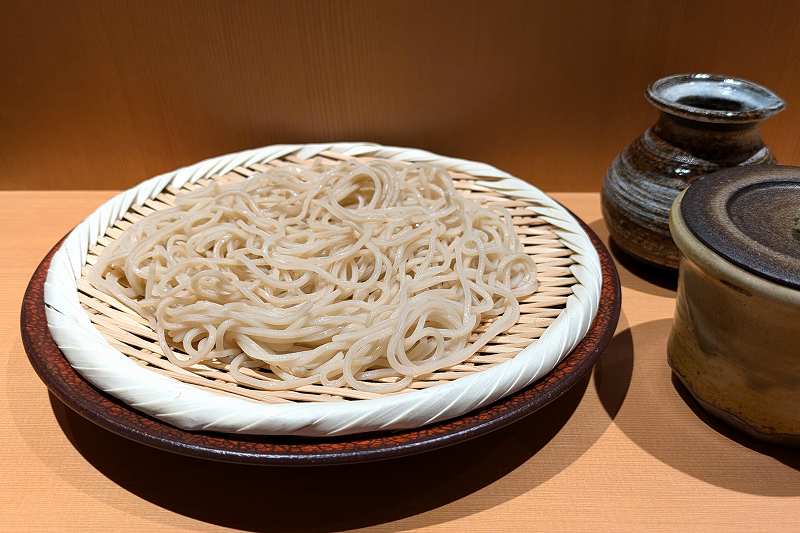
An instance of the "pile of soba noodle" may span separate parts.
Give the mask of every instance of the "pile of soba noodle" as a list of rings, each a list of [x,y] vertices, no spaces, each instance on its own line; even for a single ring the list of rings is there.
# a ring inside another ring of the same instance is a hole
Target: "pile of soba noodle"
[[[265,390],[284,390],[314,384],[381,393],[403,390],[416,377],[464,362],[495,337],[516,323],[520,313],[518,299],[537,290],[536,265],[523,251],[506,209],[484,207],[457,192],[449,175],[439,167],[374,161],[329,165],[277,167],[230,186],[213,185],[175,198],[175,207],[149,215],[131,227],[99,258],[91,282],[149,319],[167,359],[182,367],[211,362],[223,365],[238,383]],[[474,330],[489,319],[489,326],[478,334]]]

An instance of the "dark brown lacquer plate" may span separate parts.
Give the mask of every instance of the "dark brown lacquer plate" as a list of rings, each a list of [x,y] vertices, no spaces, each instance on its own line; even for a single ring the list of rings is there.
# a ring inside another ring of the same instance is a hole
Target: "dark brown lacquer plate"
[[[52,338],[47,325],[43,298],[44,284],[51,258],[60,243],[45,257],[33,275],[24,297],[21,316],[21,330],[25,349],[34,368],[53,394],[69,407],[90,421],[116,434],[156,448],[198,458],[238,463],[268,465],[329,465],[375,461],[420,453],[466,441],[506,426],[540,409],[563,394],[589,372],[612,337],[619,318],[621,298],[619,280],[612,258],[596,234],[582,223],[598,252],[602,268],[603,282],[598,313],[586,336],[568,356],[549,374],[534,384],[491,405],[457,418],[416,429],[325,438],[239,435],[185,431],[143,414],[95,388],[72,368]]]

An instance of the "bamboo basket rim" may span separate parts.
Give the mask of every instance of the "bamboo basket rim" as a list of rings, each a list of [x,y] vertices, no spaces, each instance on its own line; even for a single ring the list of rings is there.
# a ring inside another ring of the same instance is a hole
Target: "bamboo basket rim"
[[[339,423],[336,431],[303,428],[286,430],[278,424],[266,424],[269,433],[312,434],[333,435],[365,430],[422,425],[417,422],[410,425],[402,419],[419,419],[406,413],[387,422],[384,417],[399,396],[411,397],[460,382],[503,366],[540,339],[566,311],[569,301],[584,301],[579,337],[572,332],[570,344],[574,346],[585,332],[597,307],[596,302],[581,293],[599,292],[599,262],[593,276],[587,275],[586,267],[596,255],[584,232],[564,209],[535,188],[519,180],[509,184],[502,172],[483,164],[441,157],[421,151],[352,143],[328,145],[307,145],[271,147],[270,157],[226,167],[202,162],[189,168],[205,167],[202,173],[183,180],[186,168],[169,174],[169,180],[157,177],[117,197],[131,196],[127,205],[103,219],[102,208],[95,215],[94,239],[79,241],[82,257],[71,264],[80,308],[84,315],[83,326],[87,326],[103,339],[113,353],[162,378],[175,380],[205,394],[198,408],[176,410],[177,403],[148,410],[154,391],[166,388],[149,386],[150,391],[146,398],[121,398],[130,405],[187,429],[219,429],[219,418],[209,423],[207,415],[222,407],[222,395],[234,396],[236,400],[286,410],[312,406],[309,402],[335,404],[375,404],[368,424]],[[524,311],[518,323],[470,361],[416,380],[404,392],[380,395],[343,388],[337,390],[313,385],[286,392],[261,391],[226,380],[225,370],[204,365],[188,370],[172,365],[161,354],[144,319],[89,284],[83,276],[103,247],[119,236],[135,221],[160,209],[169,207],[176,193],[208,185],[214,179],[244,179],[270,165],[329,163],[347,159],[374,157],[411,162],[423,160],[436,164],[442,161],[449,163],[448,169],[462,192],[481,201],[499,203],[509,208],[524,244],[539,266],[540,288],[530,299],[523,302]],[[122,392],[118,382],[112,387],[107,379],[91,379],[99,370],[74,361],[65,353],[73,367],[100,388],[115,395]],[[264,433],[263,424],[234,422],[233,429],[238,432]],[[558,355],[545,364],[540,362],[540,370],[553,368],[568,351],[562,341]],[[469,385],[461,395],[480,396],[484,403],[492,394],[469,392],[474,386]],[[424,424],[450,417],[441,408],[436,416],[425,419]],[[148,184],[156,186],[146,195],[142,195],[140,188]],[[93,364],[109,362],[95,356]],[[50,323],[51,331],[61,347],[56,331]],[[221,430],[231,431],[231,424],[223,424]],[[48,306],[48,320],[50,315],[58,307]],[[221,157],[229,159],[242,153]]]

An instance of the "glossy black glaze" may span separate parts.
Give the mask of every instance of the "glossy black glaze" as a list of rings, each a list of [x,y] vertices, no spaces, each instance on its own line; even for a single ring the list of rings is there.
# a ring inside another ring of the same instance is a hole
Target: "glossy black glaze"
[[[800,290],[800,232],[796,231],[800,212],[800,168],[784,166],[759,166],[761,167],[727,169],[698,179],[687,190],[680,205],[681,213],[688,228],[701,242],[730,262],[761,277]]]

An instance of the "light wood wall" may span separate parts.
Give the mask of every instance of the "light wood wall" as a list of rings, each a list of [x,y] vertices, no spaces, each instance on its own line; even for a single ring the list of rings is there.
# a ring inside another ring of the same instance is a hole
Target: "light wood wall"
[[[793,1],[356,1],[44,1],[0,1],[0,189],[121,188],[158,173],[214,155],[265,144],[335,140],[365,140],[416,147],[489,162],[551,190],[597,190],[612,156],[657,117],[642,96],[648,82],[673,72],[706,71],[727,73],[760,81],[787,99],[790,108],[764,125],[765,137],[782,163],[800,163],[800,3]]]

